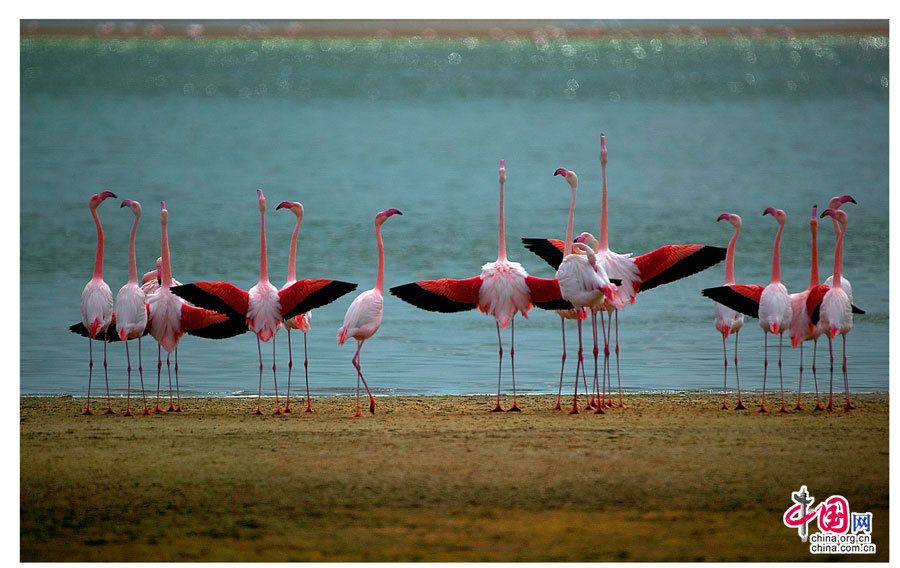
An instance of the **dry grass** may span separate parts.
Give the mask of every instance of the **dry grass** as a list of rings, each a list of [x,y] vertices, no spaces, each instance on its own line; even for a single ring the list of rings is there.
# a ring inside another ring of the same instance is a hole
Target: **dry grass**
[[[888,395],[865,395],[854,413],[769,415],[719,411],[715,395],[632,395],[625,410],[610,410],[607,415],[553,413],[549,397],[522,397],[523,414],[489,414],[487,397],[414,397],[379,399],[378,416],[352,420],[352,402],[345,398],[321,399],[314,415],[251,417],[253,402],[246,399],[186,399],[184,414],[156,417],[77,417],[81,401],[65,398],[21,398],[21,559],[28,560],[816,560],[780,518],[793,490],[806,483],[817,500],[836,492],[848,497],[853,511],[873,511],[878,560],[888,559]]]

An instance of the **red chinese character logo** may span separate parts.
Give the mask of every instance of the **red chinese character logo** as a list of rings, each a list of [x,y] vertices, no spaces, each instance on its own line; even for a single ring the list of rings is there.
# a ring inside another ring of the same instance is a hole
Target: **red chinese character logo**
[[[824,532],[828,532],[840,534],[845,534],[849,529],[849,522],[850,514],[848,501],[844,497],[835,495],[830,497],[818,506],[818,527]]]

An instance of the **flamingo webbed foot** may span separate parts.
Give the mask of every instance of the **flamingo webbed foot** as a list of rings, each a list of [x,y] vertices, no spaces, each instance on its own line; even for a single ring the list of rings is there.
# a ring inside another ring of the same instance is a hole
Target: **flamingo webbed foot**
[[[488,411],[494,413],[499,412],[503,412],[503,410],[498,401],[495,406],[490,410]]]
[[[735,407],[734,406],[734,410],[746,410],[746,406],[743,404],[741,400],[738,400],[738,401]]]
[[[123,416],[128,417],[134,416],[134,415],[131,408],[127,406],[123,413]]]
[[[551,408],[551,410],[556,411],[561,411],[562,409],[561,405],[559,401],[557,401],[555,405]]]
[[[521,412],[521,410],[517,405],[515,402],[507,409],[507,412]]]
[[[254,412],[251,414],[257,416],[262,416],[262,413],[259,404],[257,404],[257,405]]]
[[[757,411],[759,413],[769,413],[769,412],[764,403],[763,404],[762,403]]]
[[[780,407],[778,412],[781,414],[783,414],[790,413],[790,409],[789,411],[783,403],[782,403]]]
[[[813,409],[814,412],[820,412],[825,410],[825,408],[820,401],[818,401]]]
[[[142,416],[148,416],[152,414],[149,408],[145,405],[142,412]]]
[[[93,413],[89,405],[83,409],[83,411],[79,414],[83,416],[93,415]]]
[[[110,407],[112,406],[108,406],[106,410],[104,411],[104,415],[114,415],[116,414],[114,410]]]
[[[596,409],[595,409],[593,413],[596,414],[606,414],[606,413],[603,409],[602,405],[598,405]]]

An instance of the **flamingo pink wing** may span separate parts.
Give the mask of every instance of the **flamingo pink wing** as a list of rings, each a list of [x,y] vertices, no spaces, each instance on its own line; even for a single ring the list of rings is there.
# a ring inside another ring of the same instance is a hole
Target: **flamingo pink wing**
[[[756,318],[758,317],[759,303],[764,286],[743,284],[731,284],[702,290],[702,295],[741,313]]]
[[[564,241],[559,239],[545,238],[522,238],[522,242],[526,248],[537,255],[555,269],[559,267],[563,258],[563,253],[565,246]]]
[[[342,296],[356,289],[357,284],[328,279],[304,279],[296,282],[287,288],[279,291],[279,300],[281,305],[282,317],[286,320],[298,315],[328,304],[336,300]]]
[[[480,288],[482,283],[480,275],[465,279],[451,279],[423,280],[390,288],[390,292],[399,298],[419,308],[430,311],[449,313],[470,310],[478,306]]]
[[[249,293],[227,282],[199,282],[172,287],[171,291],[182,298],[198,306],[219,312],[224,314],[246,316],[248,311],[249,301]]]
[[[531,276],[526,276],[526,284],[529,289],[531,303],[539,308],[548,310],[565,309],[572,309],[573,307],[568,301],[562,298],[561,293],[557,279],[553,278],[543,278]]]
[[[685,244],[683,245],[666,245],[648,253],[633,258],[640,271],[641,281],[639,291],[644,291],[691,275],[706,269],[724,260],[726,255],[726,248],[709,246],[700,244]]]
[[[191,335],[212,339],[223,339],[242,334],[248,330],[246,319],[242,316],[230,316],[207,309],[194,307],[187,304],[182,304],[181,312],[181,326],[183,331]]]

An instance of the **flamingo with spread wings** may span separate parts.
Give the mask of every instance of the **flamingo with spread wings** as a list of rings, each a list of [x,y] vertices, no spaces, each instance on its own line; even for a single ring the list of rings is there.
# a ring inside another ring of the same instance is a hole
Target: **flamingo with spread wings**
[[[211,281],[190,283],[172,288],[172,292],[192,303],[246,322],[246,328],[255,333],[257,338],[259,362],[259,381],[257,405],[254,414],[261,415],[262,374],[263,370],[261,343],[271,341],[284,320],[289,319],[318,307],[326,305],[355,289],[358,285],[331,279],[308,279],[300,280],[279,291],[269,280],[267,265],[267,252],[265,222],[266,199],[262,189],[257,189],[257,196],[260,215],[260,261],[259,280],[248,292],[225,281]],[[276,400],[274,414],[279,415],[283,413],[278,397],[275,357],[275,343],[273,342],[272,368],[276,394]]]
[[[519,314],[527,318],[527,313],[533,305],[545,309],[571,309],[572,305],[562,299],[557,280],[529,276],[521,264],[508,260],[505,237],[504,190],[506,179],[505,161],[501,160],[499,170],[500,197],[499,202],[498,254],[496,261],[483,264],[480,275],[463,279],[449,279],[423,280],[390,288],[390,292],[404,301],[424,310],[446,313],[460,312],[477,309],[495,319],[499,347],[498,388],[496,403],[490,412],[503,412],[500,402],[503,350],[500,328],[511,328],[510,356],[513,385],[513,401],[507,412],[520,412],[516,399],[514,358],[515,352],[514,317]]]
[[[700,272],[724,260],[726,253],[724,248],[698,244],[666,245],[646,254],[634,257],[630,254],[621,254],[611,251],[608,244],[608,221],[606,167],[608,157],[605,136],[601,134],[601,146],[600,157],[602,173],[602,189],[599,240],[594,250],[600,263],[610,278],[620,280],[615,298],[598,306],[595,312],[602,310],[610,314],[610,329],[613,316],[616,320],[615,331],[615,350],[618,370],[618,311],[628,303],[633,303],[637,294]],[[558,268],[563,258],[564,242],[556,239],[538,238],[522,238],[524,245],[554,268]],[[609,347],[610,333],[606,332],[604,340],[604,370],[609,368]],[[619,377],[619,405],[624,407]],[[609,400],[606,406],[613,406]]]

